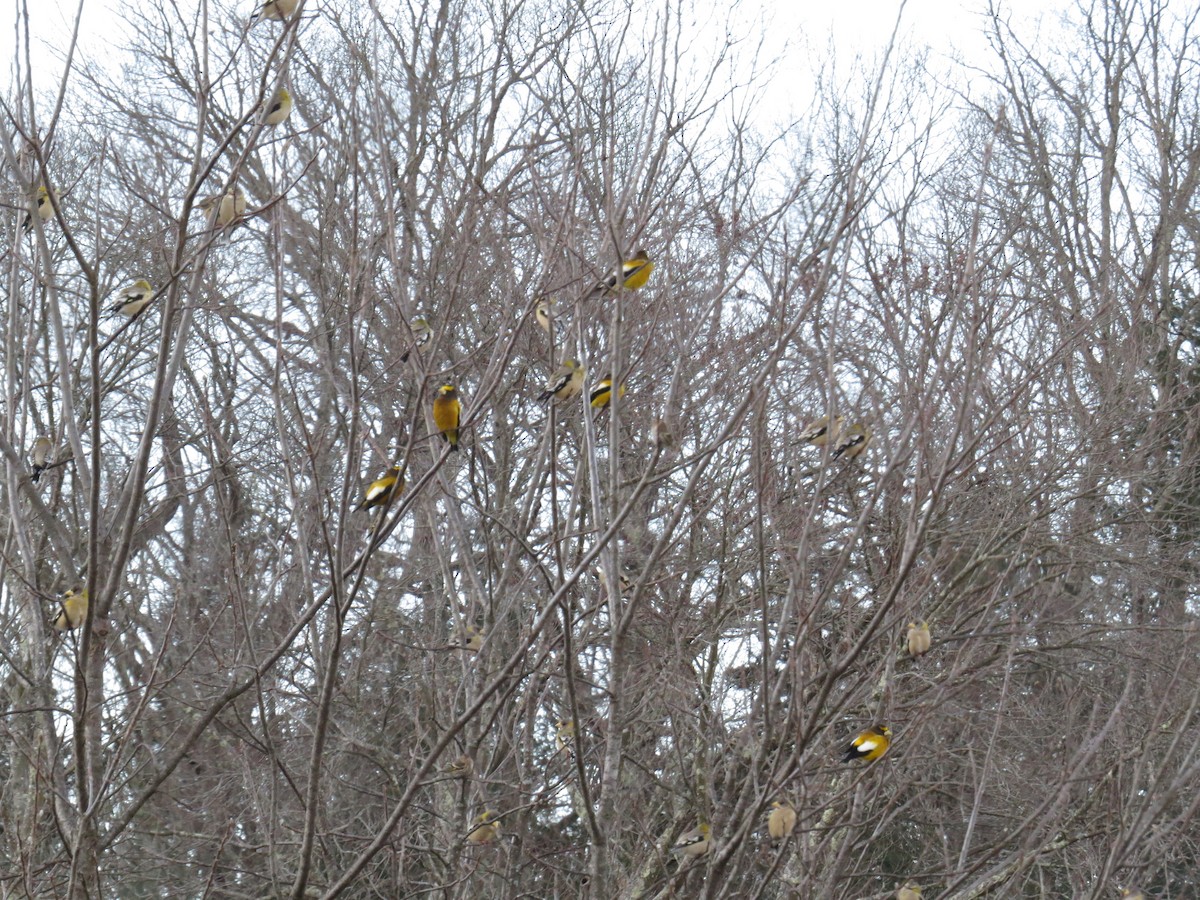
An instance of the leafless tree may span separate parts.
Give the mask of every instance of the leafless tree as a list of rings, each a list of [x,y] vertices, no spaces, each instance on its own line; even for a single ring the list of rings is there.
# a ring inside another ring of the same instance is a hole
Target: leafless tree
[[[763,126],[745,42],[692,6],[486,4],[313,5],[250,25],[249,10],[214,4],[138,6],[125,12],[116,62],[75,46],[57,58],[18,16],[18,69],[4,103],[8,213],[4,219],[3,591],[0,595],[0,889],[6,897],[888,897],[911,878],[931,897],[1116,897],[1120,886],[1175,898],[1196,893],[1197,547],[1200,501],[1196,362],[1200,89],[1194,16],[1150,0],[1103,0],[1073,9],[1048,45],[990,12],[991,59],[935,74],[926,55],[896,43],[869,65],[814,71],[814,107],[791,129]],[[549,372],[570,357],[586,367],[583,399],[536,403]],[[442,439],[430,413],[435,391],[449,382],[464,400],[458,452]],[[889,725],[893,743],[878,761],[841,763],[846,742],[871,725]],[[644,288],[607,290],[603,280],[643,246],[656,266]],[[134,318],[106,315],[117,290],[140,277],[154,285],[154,300]],[[398,463],[405,486],[376,510],[360,510],[365,486]],[[52,629],[68,588],[90,597],[80,628]],[[777,799],[796,808],[796,831],[773,843],[765,818]],[[698,822],[712,826],[708,853],[691,857],[671,846]],[[916,659],[904,647],[908,622],[929,622],[933,649]],[[288,120],[269,126],[263,108],[281,87],[296,100]],[[38,435],[53,442],[49,465],[35,482],[27,456]],[[843,425],[824,447],[801,436],[822,415]],[[498,839],[471,830],[485,810],[501,816]],[[862,454],[840,446],[856,424],[872,435]],[[604,376],[617,385],[606,408],[586,401]],[[53,216],[27,216],[42,185]],[[534,312],[552,300],[548,331]]]

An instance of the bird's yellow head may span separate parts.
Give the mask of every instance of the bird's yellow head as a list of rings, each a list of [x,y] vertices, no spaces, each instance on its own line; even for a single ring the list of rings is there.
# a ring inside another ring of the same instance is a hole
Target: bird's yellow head
[[[445,384],[438,389],[438,395],[441,397],[452,398],[457,396],[457,390],[456,386],[449,384]]]
[[[877,732],[886,737],[890,737],[892,733],[891,729],[887,725],[882,725],[877,727]]]
[[[771,809],[779,809],[788,808],[789,804],[784,801],[778,801],[778,800],[771,803]]]
[[[494,810],[485,810],[477,819],[478,824],[490,824],[498,822],[500,817]]]

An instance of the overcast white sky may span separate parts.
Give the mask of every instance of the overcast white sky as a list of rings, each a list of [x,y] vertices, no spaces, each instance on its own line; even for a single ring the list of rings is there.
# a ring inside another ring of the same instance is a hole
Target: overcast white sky
[[[766,26],[769,52],[778,53],[785,40],[792,42],[793,52],[800,52],[804,44],[814,50],[824,48],[830,39],[841,55],[859,52],[869,55],[885,46],[902,5],[900,0],[853,0],[849,2],[814,2],[810,0],[747,0],[742,8],[745,22],[760,18]],[[905,6],[901,31],[908,44],[927,44],[936,56],[957,52],[966,58],[982,58],[987,48],[982,32],[986,0],[910,0]],[[77,4],[71,0],[27,0],[34,32],[51,45],[65,49]],[[1032,39],[1041,16],[1043,29],[1053,29],[1059,10],[1074,4],[1069,0],[993,0]],[[84,0],[84,34],[103,41],[105,23],[116,23],[116,16],[108,11],[124,4],[111,0]],[[12,71],[12,17],[4,23],[7,37],[0,42],[0,55],[8,81]],[[255,6],[255,0],[244,2],[247,19]],[[91,51],[97,41],[85,37],[83,45]],[[321,0],[309,0],[308,7],[319,7]],[[714,24],[720,23],[721,15],[713,15]],[[786,60],[781,77],[788,77]]]

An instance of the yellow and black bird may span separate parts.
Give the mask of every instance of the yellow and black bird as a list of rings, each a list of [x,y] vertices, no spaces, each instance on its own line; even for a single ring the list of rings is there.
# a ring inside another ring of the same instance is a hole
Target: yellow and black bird
[[[264,105],[265,112],[264,123],[269,126],[277,126],[286,120],[293,110],[294,102],[290,93],[286,88],[280,87]]]
[[[654,263],[650,258],[646,249],[642,248],[637,251],[632,259],[624,261],[618,271],[614,271],[606,278],[598,283],[592,292],[593,296],[611,293],[617,290],[637,290],[645,285],[654,269]]]
[[[691,858],[697,858],[706,854],[710,846],[711,829],[709,824],[701,822],[694,828],[680,836],[672,846],[670,852],[674,855],[679,855]]]
[[[612,398],[612,380],[611,375],[606,375],[602,380],[592,387],[589,397],[591,407],[599,411],[608,407]],[[625,384],[621,384],[618,389],[619,396],[624,397],[626,392]]]
[[[467,836],[466,840],[468,844],[481,846],[493,844],[500,836],[500,816],[492,810],[486,810],[474,820],[474,826]]]
[[[290,17],[295,11],[298,5],[298,0],[265,0],[251,17],[251,25],[261,20],[284,20]]]
[[[896,900],[921,900],[922,894],[922,888],[914,882],[910,881],[901,886],[896,895]]]
[[[890,746],[891,732],[890,727],[881,725],[869,728],[857,735],[844,750],[842,761],[849,762],[856,760],[874,761],[884,755]]]
[[[153,297],[154,292],[150,282],[144,279],[139,279],[121,290],[117,296],[116,301],[107,311],[109,315],[121,315],[131,318],[136,317],[150,302]]]
[[[54,445],[51,439],[45,436],[39,436],[33,443],[30,453],[32,473],[31,481],[37,484],[42,473],[50,465]]]
[[[59,600],[59,611],[52,621],[52,626],[57,632],[72,630],[80,626],[86,618],[88,609],[88,588],[77,589],[73,588],[66,591]]]
[[[910,657],[917,658],[929,651],[931,644],[930,628],[926,622],[922,621],[909,623],[906,638],[907,649]]]
[[[363,499],[355,508],[356,510],[371,509],[388,503],[392,497],[401,494],[405,488],[405,479],[402,473],[402,467],[401,463],[396,463],[385,474],[369,484],[365,490]]]
[[[27,234],[32,230],[34,212],[43,222],[47,222],[53,217],[54,212],[49,190],[43,185],[39,185],[33,203],[33,209],[27,213],[22,223],[22,230]]]
[[[461,628],[456,628],[447,645],[448,649],[462,650],[472,654],[476,653],[481,649],[485,634],[483,627],[476,624],[467,624]]]
[[[844,455],[849,459],[853,459],[859,456],[869,445],[872,436],[870,430],[860,422],[850,426],[838,440],[832,456],[835,460]]]
[[[413,349],[424,346],[429,343],[432,338],[433,332],[427,317],[418,315],[411,320],[411,329],[413,337],[412,345],[400,356],[400,363],[407,362]]]
[[[552,374],[545,389],[539,395],[537,399],[539,403],[544,403],[552,397],[557,400],[564,401],[569,400],[581,392],[586,371],[575,359],[566,359]]]
[[[826,415],[815,420],[803,428],[796,440],[800,442],[806,442],[814,446],[823,446],[837,437],[844,422],[844,416],[836,416],[830,425],[830,416]]]
[[[433,417],[435,424],[445,441],[449,444],[452,451],[458,451],[461,406],[457,388],[450,384],[445,384],[438,389],[433,404]]]
[[[774,841],[782,840],[792,833],[796,825],[797,815],[791,804],[785,801],[774,801],[771,805],[771,810],[768,817],[768,831],[770,838]]]

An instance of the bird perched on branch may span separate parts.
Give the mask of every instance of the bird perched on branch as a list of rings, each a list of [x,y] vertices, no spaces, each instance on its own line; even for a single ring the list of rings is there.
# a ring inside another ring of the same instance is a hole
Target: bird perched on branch
[[[40,435],[33,443],[30,454],[32,471],[31,481],[37,484],[42,473],[49,465],[54,445],[50,438]]]
[[[290,17],[295,11],[298,5],[298,0],[265,0],[251,17],[251,25],[263,20],[284,20]]]
[[[223,194],[215,195],[200,200],[196,206],[210,219],[215,216],[214,222],[217,227],[225,227],[245,214],[247,204],[245,194],[239,187],[233,186]]]
[[[797,442],[806,442],[814,446],[823,446],[831,440],[836,439],[844,422],[844,416],[834,418],[831,426],[829,416],[825,415],[815,420],[804,428],[797,437]]]
[[[838,440],[833,455],[833,459],[837,459],[843,455],[848,459],[853,459],[859,456],[867,447],[871,440],[872,434],[861,422],[850,426]]]
[[[914,882],[910,881],[901,887],[896,894],[896,900],[921,900],[922,892],[921,887]]]
[[[355,510],[370,509],[387,504],[393,496],[402,493],[405,487],[405,480],[402,473],[402,465],[398,462],[389,469],[385,474],[369,484],[364,493],[364,497]]]
[[[776,801],[771,804],[771,809],[768,819],[768,833],[773,841],[778,841],[790,835],[796,826],[797,816],[793,807],[787,801]]]
[[[557,749],[563,752],[569,757],[573,759],[575,754],[574,745],[576,731],[574,720],[561,719],[556,721],[555,726],[556,733],[555,736]]]
[[[461,413],[461,403],[458,397],[458,390],[454,385],[446,384],[438,389],[437,394],[433,402],[433,416],[435,424],[444,439],[449,444],[452,451],[458,451],[459,431],[459,425]]]
[[[290,93],[286,88],[280,87],[267,102],[264,106],[265,110],[264,123],[269,126],[277,126],[286,120],[293,110],[294,102]]]
[[[500,836],[500,816],[492,810],[486,810],[474,820],[474,826],[466,838],[467,843],[474,845],[488,845],[494,843]]]
[[[51,623],[54,629],[61,632],[75,629],[86,619],[88,607],[88,588],[77,589],[73,588],[66,591],[59,600],[59,611]]]
[[[535,318],[539,326],[549,334],[552,330],[552,320],[554,315],[553,304],[549,298],[542,298],[537,303],[535,309]]]
[[[711,830],[709,823],[699,823],[696,827],[680,836],[672,846],[670,851],[672,855],[696,858],[703,856],[709,851]]]
[[[474,624],[468,624],[460,629],[456,628],[446,648],[461,650],[472,654],[476,653],[481,649],[485,634],[484,630],[481,626]]]
[[[22,223],[23,232],[27,234],[32,230],[34,212],[44,222],[50,221],[54,214],[53,205],[51,201],[50,192],[45,185],[39,185],[33,203],[33,209],[27,213]]]
[[[917,658],[929,651],[931,644],[931,636],[928,624],[924,620],[909,623],[906,639],[908,653],[912,658]]]
[[[472,757],[464,754],[458,757],[442,769],[443,773],[454,777],[465,778],[472,774],[474,765]]]
[[[611,375],[606,375],[600,382],[593,386],[589,396],[590,405],[597,410],[602,410],[608,407],[612,396],[612,380]],[[625,385],[621,384],[618,389],[618,393],[621,397],[625,396],[626,390]]]
[[[668,425],[665,420],[658,418],[653,424],[651,431],[652,440],[656,448],[663,450],[669,450],[674,446],[675,442],[674,437]]]
[[[888,726],[872,726],[856,736],[845,749],[842,759],[843,763],[858,760],[874,761],[886,753],[890,745],[891,731]]]
[[[151,301],[154,292],[150,282],[144,279],[139,279],[121,290],[117,296],[115,304],[107,309],[109,315],[121,315],[131,318],[136,317]]]
[[[411,320],[411,329],[413,337],[412,345],[400,356],[400,363],[407,362],[412,350],[428,344],[432,338],[432,328],[426,317],[418,315]]]
[[[537,398],[539,403],[544,403],[552,397],[560,401],[567,401],[581,392],[585,375],[587,370],[574,359],[566,359],[552,374],[545,388]]]
[[[593,297],[618,290],[635,290],[645,286],[654,268],[654,263],[650,260],[647,249],[642,248],[637,251],[632,259],[624,261],[618,270],[614,270],[608,277],[597,283],[592,292]]]

